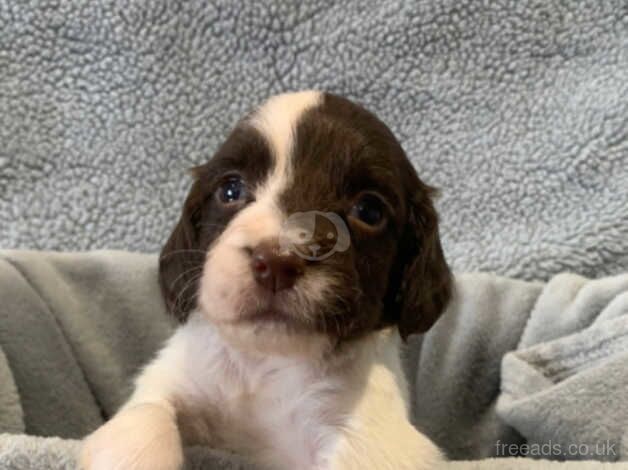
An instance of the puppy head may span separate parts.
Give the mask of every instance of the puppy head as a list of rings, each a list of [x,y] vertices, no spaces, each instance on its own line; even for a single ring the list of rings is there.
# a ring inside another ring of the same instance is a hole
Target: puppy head
[[[183,322],[193,308],[198,308],[232,344],[249,350],[285,354],[311,351],[352,339],[386,326],[397,324],[402,337],[429,329],[444,309],[450,297],[451,277],[439,241],[437,217],[431,198],[434,191],[420,180],[391,131],[371,113],[346,99],[329,94],[310,91],[275,96],[266,102],[237,125],[211,160],[193,170],[194,182],[183,207],[181,217],[160,257],[160,283],[169,310]]]

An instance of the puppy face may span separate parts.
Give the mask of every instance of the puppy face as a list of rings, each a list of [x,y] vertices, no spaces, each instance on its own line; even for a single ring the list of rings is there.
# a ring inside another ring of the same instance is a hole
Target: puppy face
[[[184,205],[181,219],[165,246],[160,259],[160,282],[169,310],[183,322],[191,310],[198,307],[229,341],[240,348],[283,354],[316,350],[361,336],[370,331],[396,323],[403,337],[427,330],[439,316],[451,295],[451,276],[440,246],[436,214],[431,201],[432,189],[421,182],[394,136],[382,122],[363,108],[341,97],[312,91],[279,95],[266,102],[238,124],[212,159],[193,170],[195,180]]]

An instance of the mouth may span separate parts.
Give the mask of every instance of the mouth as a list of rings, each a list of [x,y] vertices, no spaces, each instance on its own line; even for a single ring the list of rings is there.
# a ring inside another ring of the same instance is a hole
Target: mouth
[[[260,306],[251,312],[243,315],[238,322],[244,324],[250,324],[262,326],[266,325],[269,326],[275,325],[287,327],[294,330],[303,330],[308,329],[308,326],[304,320],[297,318],[293,315],[287,313],[273,304],[266,306]]]
[[[245,316],[241,321],[252,323],[287,323],[295,321],[291,317],[287,315],[282,312],[275,310],[266,309],[266,310],[257,311],[252,314]]]

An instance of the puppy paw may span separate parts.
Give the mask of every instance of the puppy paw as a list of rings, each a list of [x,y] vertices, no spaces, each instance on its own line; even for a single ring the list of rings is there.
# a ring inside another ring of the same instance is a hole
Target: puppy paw
[[[168,410],[158,405],[144,404],[125,409],[85,439],[81,447],[79,458],[79,469],[84,470],[180,470],[183,466],[183,456],[181,442],[175,419]]]

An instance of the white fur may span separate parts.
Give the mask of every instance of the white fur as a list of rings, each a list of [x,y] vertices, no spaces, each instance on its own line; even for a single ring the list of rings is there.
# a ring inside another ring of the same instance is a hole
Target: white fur
[[[265,136],[273,152],[274,166],[268,179],[255,189],[255,201],[239,212],[209,249],[200,284],[199,307],[137,379],[135,392],[123,409],[110,421],[86,439],[81,456],[82,469],[175,470],[182,466],[182,444],[198,444],[231,450],[247,456],[262,468],[312,470],[388,470],[432,469],[441,459],[438,449],[409,423],[406,385],[399,360],[399,336],[395,329],[382,330],[337,347],[327,336],[308,330],[292,329],[280,322],[242,322],[242,316],[255,304],[257,291],[244,248],[278,237],[287,216],[280,211],[276,198],[290,182],[294,129],[301,115],[322,100],[319,92],[305,92],[270,98],[249,121]],[[312,306],[331,296],[334,278],[306,272],[291,290],[293,305]],[[312,321],[310,308],[289,313],[305,322]]]
[[[392,329],[377,332],[338,351],[306,359],[296,357],[251,355],[230,346],[212,326],[197,312],[177,331],[168,344],[140,376],[132,398],[116,417],[88,439],[85,448],[85,468],[132,469],[179,468],[158,466],[157,462],[179,461],[182,449],[171,432],[176,423],[175,412],[179,417],[178,427],[184,443],[205,445],[234,451],[248,457],[262,468],[283,469],[388,469],[403,470],[432,468],[441,458],[434,445],[411,426],[408,419],[407,390],[400,363],[398,334]],[[145,455],[145,460],[134,458],[130,466],[116,467],[117,459]]]
[[[229,341],[236,346],[245,344],[247,348],[264,352],[287,353],[307,353],[328,346],[328,338],[310,333],[306,335],[286,330],[283,325],[234,325],[254,303],[256,285],[249,267],[249,259],[243,249],[247,247],[254,247],[265,240],[278,240],[288,214],[282,213],[277,203],[278,198],[291,179],[292,153],[295,128],[302,114],[321,102],[322,94],[316,91],[305,91],[275,96],[266,101],[248,120],[248,124],[256,128],[267,141],[271,150],[274,162],[273,168],[265,182],[254,188],[255,201],[237,214],[209,251],[201,280],[199,303],[203,311]],[[327,295],[332,295],[333,279],[308,272],[297,283],[293,290],[295,296],[302,302],[311,304],[320,301]],[[290,312],[306,321],[310,321],[305,310]],[[283,334],[277,334],[278,328]]]
[[[305,112],[319,104],[322,100],[322,94],[317,91],[303,91],[283,94],[272,97],[264,103],[250,119],[250,123],[265,137],[271,148],[275,161],[275,169],[270,179],[272,183],[280,181],[281,186],[288,184],[290,176],[292,150],[294,139],[294,130],[300,118]],[[273,188],[272,192],[276,193],[280,188]]]

